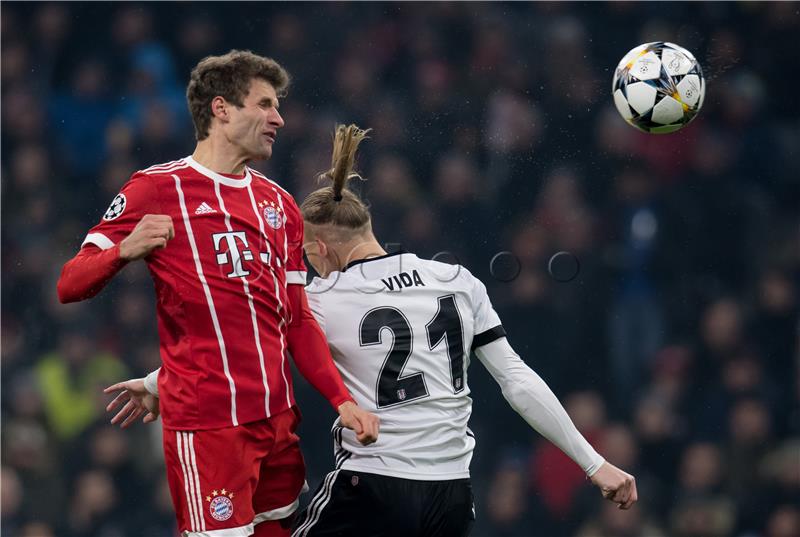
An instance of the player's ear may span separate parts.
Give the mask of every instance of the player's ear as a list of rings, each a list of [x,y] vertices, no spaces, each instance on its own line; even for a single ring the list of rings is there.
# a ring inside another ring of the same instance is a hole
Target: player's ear
[[[328,253],[328,249],[327,244],[318,238],[315,238],[314,241],[316,243],[318,250],[320,256],[324,258],[327,257]]]
[[[224,122],[229,121],[228,105],[227,101],[221,96],[216,96],[211,102],[211,107],[212,115],[217,118]]]

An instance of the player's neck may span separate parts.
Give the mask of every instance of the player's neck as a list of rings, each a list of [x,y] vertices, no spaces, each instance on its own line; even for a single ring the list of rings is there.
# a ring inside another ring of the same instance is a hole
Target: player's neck
[[[210,136],[205,139],[198,142],[192,158],[201,165],[215,172],[223,174],[240,174],[244,173],[244,168],[249,159],[238,152],[226,141],[217,140],[214,136]]]
[[[353,262],[382,256],[388,254],[381,246],[373,236],[365,241],[354,241],[342,248],[342,251],[345,255],[341,258],[345,260],[344,266]]]

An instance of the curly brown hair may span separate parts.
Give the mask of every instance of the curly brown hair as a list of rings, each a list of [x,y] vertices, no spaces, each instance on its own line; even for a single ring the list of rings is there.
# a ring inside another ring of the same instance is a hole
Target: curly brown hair
[[[243,106],[243,102],[249,91],[250,84],[253,79],[263,79],[274,87],[279,96],[284,96],[290,82],[290,77],[286,70],[273,59],[257,55],[250,51],[233,50],[221,56],[209,56],[201,60],[192,71],[186,94],[188,104],[194,125],[196,138],[199,141],[208,137],[212,118],[211,101],[218,96],[239,107]]]

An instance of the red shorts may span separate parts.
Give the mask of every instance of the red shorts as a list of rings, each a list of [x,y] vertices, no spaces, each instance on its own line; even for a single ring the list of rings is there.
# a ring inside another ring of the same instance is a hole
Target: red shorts
[[[307,487],[305,480],[305,467],[295,431],[300,421],[299,412],[294,407],[265,420],[223,429],[185,431],[164,429],[164,451],[169,485],[178,520],[178,529],[182,534],[195,532],[222,537],[246,536],[253,532],[254,525],[267,520],[278,520],[288,517],[297,509],[300,495]]]

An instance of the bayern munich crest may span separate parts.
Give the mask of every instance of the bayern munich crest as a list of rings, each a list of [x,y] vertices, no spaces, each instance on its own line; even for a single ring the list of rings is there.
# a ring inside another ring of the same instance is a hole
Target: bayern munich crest
[[[224,487],[221,491],[214,490],[211,495],[206,496],[206,500],[209,504],[209,513],[211,517],[218,521],[225,521],[231,518],[234,512],[234,508],[232,500],[234,496],[234,492],[228,492]]]
[[[263,208],[263,216],[268,225],[274,229],[278,229],[283,226],[286,220],[286,217],[281,207],[272,202],[263,201],[259,203],[259,207]]]
[[[108,221],[114,220],[120,216],[123,212],[126,206],[126,198],[125,194],[119,193],[112,201],[109,207],[103,216],[103,220]]]

